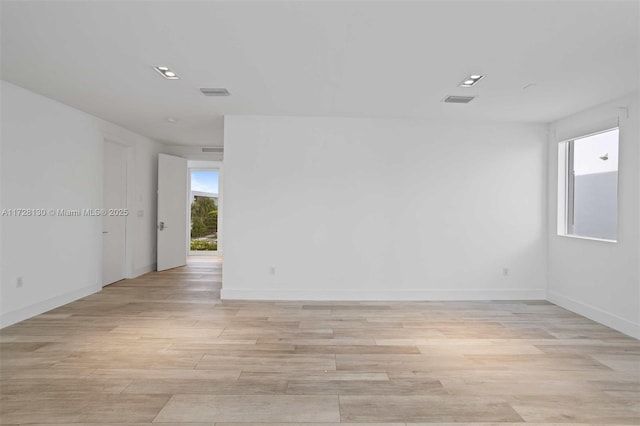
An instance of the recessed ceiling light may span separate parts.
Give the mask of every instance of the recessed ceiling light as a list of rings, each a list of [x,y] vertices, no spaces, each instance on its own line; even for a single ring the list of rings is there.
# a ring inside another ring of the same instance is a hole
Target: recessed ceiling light
[[[485,76],[481,75],[475,74],[469,76],[462,81],[459,85],[461,87],[471,87],[473,86],[480,80]]]
[[[171,71],[168,67],[162,66],[157,66],[153,68],[165,78],[175,80],[179,79],[179,78],[175,72]]]
[[[178,120],[175,118],[171,117],[167,117],[166,120],[167,122],[172,123],[177,123]]]

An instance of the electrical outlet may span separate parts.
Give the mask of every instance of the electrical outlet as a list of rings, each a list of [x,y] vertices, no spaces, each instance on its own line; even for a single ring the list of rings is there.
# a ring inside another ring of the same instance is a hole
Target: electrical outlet
[[[22,288],[23,286],[23,277],[18,277],[16,280],[16,288]]]
[[[505,276],[505,277],[509,275],[509,268],[505,267],[504,267],[502,271],[503,276]]]

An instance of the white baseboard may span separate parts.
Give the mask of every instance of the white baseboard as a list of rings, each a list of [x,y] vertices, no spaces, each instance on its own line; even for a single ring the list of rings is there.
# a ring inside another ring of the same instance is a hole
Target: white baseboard
[[[0,329],[16,323],[46,312],[76,300],[98,292],[102,290],[102,287],[98,285],[92,285],[45,300],[17,310],[0,314]]]
[[[561,307],[571,311],[621,332],[637,339],[640,339],[640,324],[630,321],[596,307],[576,300],[556,292],[550,291],[549,290],[547,300]]]
[[[323,301],[461,301],[484,300],[545,300],[546,293],[544,289],[529,289],[507,290],[499,289],[477,290],[415,290],[411,291],[403,290],[295,290],[270,289],[266,290],[242,289],[227,289],[223,287],[221,291],[221,298],[225,300],[285,300],[292,301],[296,300]]]
[[[135,269],[133,273],[133,276],[127,278],[131,279],[138,277],[147,273],[152,272],[157,270],[157,266],[156,262],[151,264],[140,268]]]

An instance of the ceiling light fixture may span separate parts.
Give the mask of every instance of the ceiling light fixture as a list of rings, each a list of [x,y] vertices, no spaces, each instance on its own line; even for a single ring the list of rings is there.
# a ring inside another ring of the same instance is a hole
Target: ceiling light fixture
[[[476,75],[471,75],[464,79],[459,85],[459,87],[464,87],[469,88],[467,87],[472,87],[485,76],[481,75],[474,74]]]
[[[171,71],[168,67],[162,66],[157,66],[153,68],[159,73],[166,79],[175,80],[179,79],[179,78],[175,72]]]

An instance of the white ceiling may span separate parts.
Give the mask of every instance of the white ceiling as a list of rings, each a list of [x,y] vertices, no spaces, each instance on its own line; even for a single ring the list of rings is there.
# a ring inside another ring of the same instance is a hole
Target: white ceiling
[[[1,78],[163,142],[190,145],[222,145],[222,114],[414,117],[539,122],[547,122],[639,89],[640,1],[486,2],[301,2],[81,1],[2,2]],[[227,87],[233,95],[226,98],[207,98],[199,93],[199,87]],[[447,95],[478,95],[470,105],[451,105],[440,102]],[[487,75],[475,88],[466,89],[455,86],[471,72]],[[153,70],[154,65],[169,65],[182,79],[166,80]],[[179,119],[176,124],[166,122],[167,116]]]

